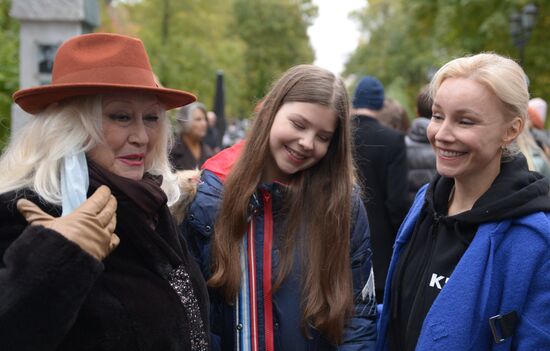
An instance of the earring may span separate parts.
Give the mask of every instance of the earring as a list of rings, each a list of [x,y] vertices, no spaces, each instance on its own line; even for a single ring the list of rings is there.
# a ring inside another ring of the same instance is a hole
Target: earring
[[[502,151],[506,150],[506,146],[504,143],[502,146],[501,144],[501,149]]]

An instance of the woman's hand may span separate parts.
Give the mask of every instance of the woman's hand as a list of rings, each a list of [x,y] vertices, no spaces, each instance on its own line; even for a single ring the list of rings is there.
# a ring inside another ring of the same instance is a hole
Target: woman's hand
[[[54,230],[78,245],[85,251],[98,260],[101,261],[115,249],[119,245],[120,240],[114,232],[116,225],[116,213],[117,203],[110,190],[107,186],[100,186],[95,193],[73,212],[65,216],[56,218],[45,213],[36,205],[30,201],[25,199],[20,199],[17,203],[17,207],[19,211],[31,225],[41,225],[47,228]]]

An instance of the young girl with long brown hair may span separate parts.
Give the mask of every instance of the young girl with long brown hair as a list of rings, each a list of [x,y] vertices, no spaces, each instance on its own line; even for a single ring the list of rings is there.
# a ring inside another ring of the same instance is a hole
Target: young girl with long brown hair
[[[368,221],[358,192],[354,186],[354,170],[351,153],[349,103],[347,92],[341,79],[325,69],[310,65],[299,65],[288,70],[274,85],[263,101],[245,141],[221,152],[205,163],[196,198],[190,206],[182,229],[191,249],[200,265],[211,290],[211,319],[213,344],[224,350],[341,350],[373,350],[376,336],[375,323],[376,314]]]

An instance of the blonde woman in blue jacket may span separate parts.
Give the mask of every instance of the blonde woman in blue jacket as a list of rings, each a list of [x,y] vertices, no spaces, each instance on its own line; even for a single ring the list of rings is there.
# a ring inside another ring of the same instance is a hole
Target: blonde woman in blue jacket
[[[432,118],[426,132],[435,152],[438,175],[418,192],[414,203],[397,236],[385,290],[385,304],[380,321],[378,350],[550,350],[550,344],[550,241],[548,182],[539,174],[528,170],[525,158],[513,150],[513,143],[524,127],[529,96],[525,74],[519,65],[511,60],[495,54],[485,53],[451,60],[437,72],[430,85],[433,98]]]

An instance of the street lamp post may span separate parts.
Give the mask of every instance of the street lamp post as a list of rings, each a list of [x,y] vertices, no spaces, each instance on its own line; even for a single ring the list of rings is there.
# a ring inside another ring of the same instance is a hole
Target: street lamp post
[[[529,39],[532,30],[535,24],[535,20],[537,13],[537,7],[533,4],[527,4],[522,9],[521,13],[514,11],[509,18],[509,24],[510,32],[512,36],[514,45],[519,50],[519,62],[521,66],[524,61],[524,49],[526,44]]]

